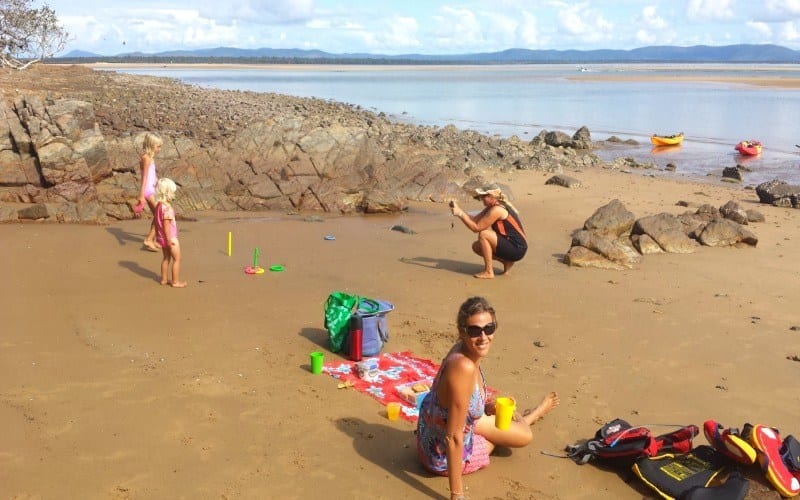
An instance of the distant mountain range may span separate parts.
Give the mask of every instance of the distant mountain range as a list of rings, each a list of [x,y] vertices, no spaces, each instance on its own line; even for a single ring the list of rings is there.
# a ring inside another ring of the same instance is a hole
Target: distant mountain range
[[[650,46],[627,50],[600,49],[596,50],[544,50],[510,49],[498,52],[445,55],[408,54],[390,55],[357,53],[335,54],[317,50],[287,49],[242,49],[223,47],[209,49],[168,51],[149,54],[138,52],[107,56],[76,50],[50,61],[55,62],[88,62],[92,61],[113,62],[199,62],[203,61],[323,63],[400,64],[414,63],[425,64],[505,64],[528,63],[573,63],[577,64],[600,63],[800,63],[800,52],[782,46],[766,44],[762,45],[740,44],[724,46],[710,46],[700,45],[688,47],[670,46]]]

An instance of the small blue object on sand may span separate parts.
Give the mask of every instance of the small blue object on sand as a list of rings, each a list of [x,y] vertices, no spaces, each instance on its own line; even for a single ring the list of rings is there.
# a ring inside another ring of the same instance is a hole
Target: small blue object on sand
[[[323,237],[325,240],[332,241],[336,239],[334,235],[327,235]]]

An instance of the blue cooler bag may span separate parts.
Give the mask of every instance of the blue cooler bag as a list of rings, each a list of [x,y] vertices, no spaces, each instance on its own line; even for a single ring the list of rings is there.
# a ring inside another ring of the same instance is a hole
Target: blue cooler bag
[[[386,314],[394,309],[394,305],[386,301],[363,298],[361,298],[357,308],[353,314],[362,317],[362,356],[366,357],[371,356],[375,356],[379,354],[383,346],[389,340],[389,332],[387,323]],[[350,351],[350,337],[349,332],[343,343],[342,350],[345,354]]]

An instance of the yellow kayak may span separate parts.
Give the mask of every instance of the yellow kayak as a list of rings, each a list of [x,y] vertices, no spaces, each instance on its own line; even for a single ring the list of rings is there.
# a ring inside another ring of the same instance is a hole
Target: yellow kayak
[[[684,137],[682,132],[674,135],[665,136],[653,134],[650,139],[652,144],[656,146],[664,146],[677,145],[681,144]]]

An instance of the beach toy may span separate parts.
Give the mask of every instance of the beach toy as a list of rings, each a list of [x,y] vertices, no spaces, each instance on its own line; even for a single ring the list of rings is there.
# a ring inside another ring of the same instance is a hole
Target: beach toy
[[[401,406],[401,403],[397,402],[388,402],[387,405],[387,418],[391,421],[398,420]]]
[[[227,256],[231,257],[232,253],[232,232],[228,231],[227,244]]]
[[[259,250],[256,246],[253,253],[253,265],[245,268],[245,274],[262,274],[266,271],[264,269],[258,266]]]
[[[513,398],[505,397],[497,397],[496,402],[495,427],[501,430],[507,430],[510,426],[514,412],[516,408],[515,400]]]
[[[283,265],[276,264],[269,267],[270,271],[275,272],[281,272],[285,269]]]
[[[333,235],[327,235],[323,237],[325,238],[324,239],[328,241],[333,241],[337,238]]]
[[[322,371],[324,356],[323,352],[316,351],[310,353],[310,369],[312,374],[320,374]]]

